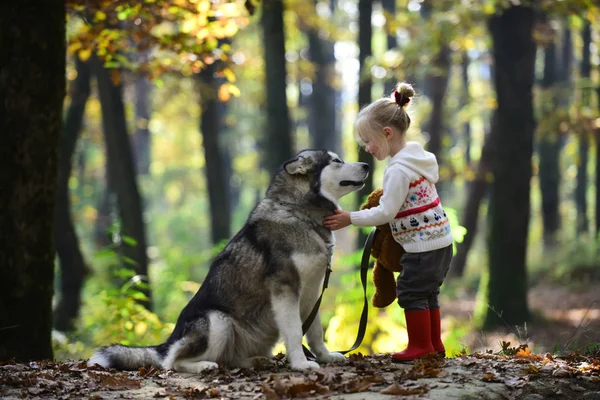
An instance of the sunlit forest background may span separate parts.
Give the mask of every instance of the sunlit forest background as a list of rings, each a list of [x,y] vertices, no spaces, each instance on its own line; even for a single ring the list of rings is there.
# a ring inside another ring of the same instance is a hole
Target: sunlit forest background
[[[496,349],[526,343],[536,351],[584,350],[600,342],[600,298],[595,290],[600,282],[598,143],[600,128],[600,13],[592,1],[532,1],[533,7],[518,7],[508,1],[358,0],[215,1],[191,0],[68,2],[67,98],[64,105],[55,229],[56,256],[53,346],[56,359],[89,357],[96,347],[116,342],[134,345],[158,344],[168,337],[179,313],[201,284],[216,253],[242,226],[279,165],[301,148],[328,148],[349,161],[362,160],[373,165],[372,181],[360,192],[341,199],[342,209],[356,210],[372,190],[381,186],[384,165],[358,149],[353,137],[353,121],[359,108],[389,93],[399,80],[413,84],[417,92],[408,111],[413,120],[408,139],[419,141],[437,156],[440,166],[439,194],[454,223],[455,257],[441,295],[443,339],[450,354],[485,348]],[[327,343],[331,350],[342,350],[353,344],[363,303],[358,268],[365,231],[351,226],[337,232],[332,277],[321,306]],[[399,351],[407,342],[402,311],[395,303],[383,310],[370,308],[367,333],[359,352],[368,353]],[[513,199],[511,177],[526,179]],[[525,116],[512,121],[502,109]],[[514,20],[502,21],[498,15],[515,13]],[[534,10],[521,20],[520,9]],[[496,179],[503,170],[510,178]]]

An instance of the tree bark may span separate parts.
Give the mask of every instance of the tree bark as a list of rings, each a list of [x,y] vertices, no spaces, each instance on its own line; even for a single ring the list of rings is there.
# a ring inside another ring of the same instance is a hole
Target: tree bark
[[[265,64],[265,76],[267,108],[266,134],[262,145],[265,156],[263,163],[272,177],[276,174],[280,166],[293,156],[293,149],[291,127],[286,91],[286,77],[285,41],[283,17],[283,0],[264,0],[261,18],[263,33]]]
[[[562,44],[560,57],[558,57],[555,42],[546,48],[545,57],[544,79],[542,81],[542,87],[550,91],[551,95],[543,97],[549,99],[543,105],[546,119],[557,122],[555,126],[551,126],[549,132],[542,132],[539,146],[540,168],[540,185],[542,193],[542,214],[544,226],[544,244],[547,249],[551,249],[557,245],[557,234],[560,228],[560,216],[559,212],[560,198],[560,151],[563,147],[564,137],[560,127],[561,121],[556,120],[557,109],[566,115],[570,100],[570,82],[573,51],[570,28],[568,26],[568,21],[564,21],[563,26]]]
[[[555,234],[558,229],[559,220],[558,211],[559,195],[558,191],[559,177],[558,165],[559,143],[555,125],[551,126],[548,131],[540,132],[540,138],[538,146],[539,162],[539,177],[542,202],[543,237],[545,249],[552,249],[555,244]],[[558,60],[556,52],[556,43],[552,42],[546,47],[544,53],[544,73],[541,86],[549,94],[541,98],[543,114],[550,120],[556,110],[556,96],[554,92],[557,88],[557,72]]]
[[[358,8],[359,16],[359,32],[358,36],[359,54],[359,76],[358,99],[358,108],[361,109],[371,103],[372,78],[369,70],[366,64],[367,60],[372,54],[372,26],[371,21],[373,8],[373,4],[372,0],[359,0]],[[365,185],[361,190],[356,193],[355,209],[358,210],[366,197],[373,191],[374,158],[363,149],[359,147],[358,152],[358,161],[369,164],[369,175],[365,181]],[[357,247],[360,249],[363,245],[367,235],[360,229],[357,240]]]
[[[587,169],[589,157],[589,137],[587,131],[578,131],[579,145],[579,161],[577,167],[577,181],[575,193],[575,198],[577,213],[577,234],[588,233],[589,226],[587,212],[587,200],[586,196],[588,185],[587,183],[588,179]],[[582,79],[589,80],[591,73],[591,52],[590,48],[591,42],[591,23],[586,20],[582,32],[582,58],[580,68],[580,74]],[[589,90],[585,88],[582,91],[582,103],[584,110],[590,106],[590,99]]]
[[[381,0],[381,5],[384,11],[391,16],[395,18],[397,11],[396,0]],[[398,47],[396,32],[387,32],[386,37],[386,41],[387,49],[392,50]],[[384,96],[390,95],[394,90],[397,83],[394,78],[389,78],[384,83]]]
[[[497,93],[497,113],[493,129],[496,161],[493,165],[493,183],[490,197],[489,264],[489,281],[487,291],[488,310],[485,317],[484,330],[504,324],[519,325],[531,319],[527,303],[527,280],[526,263],[527,239],[530,211],[530,182],[532,171],[531,162],[535,124],[533,113],[532,87],[534,78],[535,46],[532,36],[534,13],[531,7],[513,6],[488,20],[493,43],[493,56],[495,63],[494,85]]]
[[[463,86],[463,95],[462,106],[467,107],[471,103],[471,99],[469,87],[469,82],[468,70],[470,62],[469,56],[466,51],[463,54],[461,62],[461,78]],[[467,167],[470,167],[472,162],[471,157],[471,129],[470,120],[466,120],[463,125],[463,132],[465,147],[465,163]]]
[[[231,224],[230,187],[230,176],[226,163],[226,153],[224,140],[220,134],[222,130],[223,111],[224,104],[218,100],[218,90],[221,82],[215,77],[215,64],[206,67],[198,76],[201,108],[200,129],[203,139],[205,162],[205,173],[209,198],[211,225],[211,237],[213,245],[229,239],[231,234],[230,228]]]
[[[136,74],[134,80],[135,102],[135,130],[133,144],[134,142],[134,151],[137,174],[142,175],[148,175],[151,161],[151,143],[150,132],[148,126],[151,116],[151,101],[152,85],[149,79],[145,76],[140,74]]]
[[[309,101],[309,111],[308,125],[311,138],[311,147],[319,149],[326,149],[342,155],[341,134],[339,127],[336,103],[337,94],[333,84],[336,74],[333,42],[319,36],[318,29],[309,29],[308,36],[310,59],[315,69],[315,76]]]
[[[473,181],[469,183],[467,198],[467,202],[462,213],[461,225],[467,230],[462,242],[456,244],[456,253],[451,262],[451,267],[449,271],[451,277],[462,277],[465,269],[468,254],[476,236],[479,217],[480,206],[485,196],[489,183],[489,177],[493,163],[494,152],[493,154],[494,145],[492,143],[494,135],[491,131],[486,138],[482,150],[476,175]]]
[[[17,2],[2,2],[0,6],[0,122],[0,129],[3,139],[0,148],[0,247],[0,265],[2,272],[0,283],[0,362],[12,359],[19,361],[53,358],[51,342],[53,278],[55,250],[53,236],[53,225],[57,175],[58,146],[62,120],[62,106],[65,94],[65,3],[60,0],[37,1],[23,0]]]
[[[72,219],[70,194],[68,185],[72,170],[73,157],[82,127],[85,108],[90,92],[90,69],[89,62],[83,62],[76,57],[75,61],[77,76],[73,84],[71,94],[71,101],[66,116],[60,142],[57,191],[55,213],[55,225],[54,233],[56,248],[60,263],[60,296],[54,312],[54,327],[60,331],[71,331],[75,329],[75,322],[78,316],[81,302],[81,290],[86,272],[86,267],[83,255],[79,246],[79,242]]]
[[[150,309],[151,299],[148,282],[148,260],[146,252],[147,244],[146,240],[145,227],[142,214],[142,203],[136,180],[136,176],[131,146],[126,124],[121,83],[115,84],[111,78],[111,74],[119,74],[117,70],[106,69],[97,57],[93,57],[92,66],[97,79],[99,96],[102,110],[103,125],[106,147],[109,180],[115,189],[121,226],[120,236],[122,240],[119,244],[123,252],[125,266],[133,270],[147,285],[140,290],[147,296],[149,301],[140,302]],[[133,239],[135,243],[128,243],[127,237]]]

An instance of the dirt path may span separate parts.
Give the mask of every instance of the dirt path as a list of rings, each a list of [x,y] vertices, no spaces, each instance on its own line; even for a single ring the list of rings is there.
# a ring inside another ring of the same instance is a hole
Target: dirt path
[[[277,357],[264,370],[221,369],[198,375],[182,374],[151,369],[132,372],[107,371],[101,368],[87,368],[84,362],[9,364],[0,365],[0,397],[7,400],[26,399],[183,399],[223,398],[228,399],[264,399],[273,400],[289,398],[374,399],[407,398],[449,399],[600,399],[600,361],[594,358],[572,357],[557,359],[547,356],[532,355],[524,348],[513,358],[482,353],[446,360],[432,359],[404,365],[391,363],[388,356],[351,356],[345,366],[326,366],[321,369],[303,373],[290,371],[283,357]]]
[[[600,344],[600,291],[594,286],[572,288],[549,284],[543,284],[530,289],[528,295],[528,303],[533,316],[532,322],[522,326],[507,327],[490,332],[483,332],[473,331],[464,341],[465,345],[473,352],[484,352],[490,349],[499,352],[502,341],[510,342],[514,345],[523,344],[528,344],[533,351],[542,353],[560,351],[571,351],[584,348],[593,343]],[[443,323],[447,328],[453,318],[458,321],[458,326],[463,321],[468,321],[472,319],[475,306],[475,294],[469,294],[457,299],[446,301],[443,305],[444,314],[447,319]]]

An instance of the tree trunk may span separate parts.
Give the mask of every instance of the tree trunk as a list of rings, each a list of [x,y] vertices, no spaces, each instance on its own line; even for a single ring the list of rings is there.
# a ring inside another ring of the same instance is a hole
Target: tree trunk
[[[544,226],[544,244],[547,249],[555,248],[558,239],[556,235],[560,228],[560,216],[559,212],[560,198],[560,151],[563,145],[564,139],[560,126],[561,121],[557,121],[556,125],[550,127],[551,131],[542,133],[539,146],[540,168],[540,186],[542,194],[542,214]],[[571,63],[573,50],[570,31],[567,20],[563,25],[563,35],[560,58],[558,57],[554,43],[548,46],[545,53],[544,79],[541,86],[550,91],[550,96],[545,96],[548,100],[543,112],[548,120],[556,120],[557,110],[566,115],[569,106],[570,90]]]
[[[488,308],[484,323],[484,330],[503,324],[518,325],[530,320],[530,315],[527,303],[527,283],[526,260],[528,226],[530,213],[530,182],[532,170],[531,162],[535,124],[533,113],[532,89],[534,77],[535,45],[532,35],[534,12],[531,7],[513,6],[490,19],[489,26],[493,43],[493,57],[495,61],[494,85],[497,95],[497,113],[493,129],[496,161],[493,165],[493,182],[490,197],[489,259]]]
[[[211,226],[211,237],[213,245],[230,238],[231,215],[230,198],[230,177],[225,161],[225,144],[222,136],[223,104],[218,98],[218,90],[221,82],[215,77],[215,64],[206,67],[198,76],[201,108],[200,129],[203,139],[205,162],[205,171],[210,208]]]
[[[463,97],[462,106],[467,107],[471,102],[470,92],[469,87],[469,80],[468,71],[470,60],[467,52],[465,51],[463,54],[461,62],[461,78],[463,86]],[[470,119],[465,121],[463,125],[463,131],[465,147],[465,163],[467,167],[470,167],[472,162],[471,157],[471,132]]]
[[[586,195],[588,186],[587,183],[588,178],[587,169],[589,157],[589,135],[587,131],[577,132],[579,140],[579,161],[577,167],[577,183],[575,193],[575,198],[577,213],[577,234],[587,233],[589,228],[587,213],[587,202]],[[583,27],[582,36],[583,45],[582,50],[582,58],[580,68],[580,75],[583,80],[589,80],[591,75],[591,52],[590,48],[591,42],[591,23],[587,20]],[[582,103],[584,110],[590,106],[590,97],[588,88],[582,89]]]
[[[279,0],[264,0],[261,20],[263,31],[265,66],[266,99],[267,107],[266,134],[262,146],[264,150],[264,164],[271,176],[275,175],[282,164],[293,156],[293,150],[291,128],[286,92],[286,77],[285,40],[283,18],[283,2]]]
[[[135,170],[130,141],[126,124],[121,84],[113,81],[117,79],[118,70],[110,70],[103,67],[102,61],[95,57],[92,62],[98,85],[98,91],[102,109],[103,127],[105,139],[109,179],[116,193],[117,203],[121,225],[120,236],[121,240],[119,244],[123,252],[125,267],[132,269],[147,285],[148,281],[148,260],[146,252],[147,244],[146,245],[145,227],[142,214],[142,202],[137,186]],[[140,290],[149,298],[141,303],[149,308],[151,303],[149,284]],[[132,243],[127,238],[134,239]]]
[[[359,54],[359,76],[358,99],[358,106],[360,110],[372,102],[371,94],[372,86],[372,79],[371,74],[366,64],[367,58],[372,55],[372,26],[371,22],[373,6],[372,0],[359,0],[358,10],[359,14],[359,32],[358,36]],[[367,196],[373,191],[374,158],[363,149],[359,147],[358,152],[358,161],[369,164],[369,175],[365,182],[365,187],[356,193],[355,209],[358,210]],[[363,245],[367,235],[360,229],[357,240],[357,247],[360,249]]]
[[[396,0],[381,0],[381,5],[384,11],[390,16],[395,17],[397,12]],[[396,32],[387,32],[386,37],[387,50],[392,50],[398,47]],[[387,79],[384,83],[384,96],[390,95],[394,90],[397,82],[394,77],[393,78]]]
[[[451,64],[451,52],[448,42],[447,32],[440,31],[435,34],[438,41],[439,49],[432,59],[430,70],[424,78],[423,93],[430,98],[431,104],[431,109],[429,119],[423,126],[424,133],[430,137],[425,148],[435,155],[441,167],[444,164],[442,154],[442,138],[444,130],[444,113],[445,97],[447,90],[449,79],[449,72]],[[430,20],[433,9],[433,2],[430,0],[424,0],[422,4],[421,13],[422,18],[427,21]],[[440,193],[444,191],[443,173],[442,177],[437,185],[437,189]]]
[[[319,149],[326,149],[342,155],[341,134],[337,120],[336,91],[333,85],[336,76],[334,50],[332,42],[319,36],[318,30],[308,29],[308,35],[310,59],[315,69],[315,79],[312,86],[313,90],[310,96],[308,125],[311,138],[311,147]]]
[[[77,76],[73,84],[71,95],[71,101],[66,116],[60,141],[57,191],[55,213],[55,225],[54,234],[56,249],[60,263],[60,296],[54,312],[54,328],[60,331],[71,331],[75,329],[75,322],[78,316],[81,302],[81,290],[86,272],[86,265],[79,246],[79,241],[72,220],[70,194],[68,185],[72,170],[73,157],[82,127],[85,108],[90,92],[90,67],[89,62],[83,62],[76,57],[75,61]]]
[[[461,243],[457,243],[456,248],[456,253],[451,262],[451,267],[449,272],[452,277],[462,277],[465,269],[468,254],[476,236],[480,206],[485,196],[489,181],[489,177],[494,160],[494,147],[492,143],[494,135],[491,131],[486,138],[482,150],[476,175],[473,181],[469,183],[467,198],[467,202],[462,213],[461,225],[466,228],[466,233]]]
[[[148,175],[151,161],[151,144],[150,133],[148,126],[151,116],[151,103],[152,84],[146,76],[140,74],[136,74],[134,80],[135,102],[135,130],[133,142],[134,146],[134,151],[137,174],[142,175]]]
[[[0,248],[0,265],[3,273],[0,282],[0,362],[9,360],[24,361],[53,358],[51,342],[53,278],[55,250],[53,236],[53,224],[56,189],[58,149],[62,118],[62,107],[65,94],[65,1],[57,0],[44,1],[22,0],[16,3],[4,1],[0,7],[0,122],[0,131],[3,137],[0,149]]]
[[[444,129],[444,102],[448,84],[450,63],[450,49],[447,44],[441,42],[441,48],[434,58],[433,62],[436,72],[429,75],[427,79],[430,83],[432,107],[429,120],[426,124],[430,139],[427,145],[427,150],[435,154],[440,164],[442,163],[442,136]]]

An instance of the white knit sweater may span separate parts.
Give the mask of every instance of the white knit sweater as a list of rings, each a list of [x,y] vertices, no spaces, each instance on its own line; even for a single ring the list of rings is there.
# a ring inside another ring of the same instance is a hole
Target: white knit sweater
[[[444,248],[452,243],[453,239],[448,220],[436,191],[435,184],[438,180],[438,165],[434,154],[427,152],[418,142],[408,142],[406,147],[392,157],[385,171],[383,181],[383,194],[377,207],[350,213],[352,224],[356,226],[373,226],[389,223],[396,241],[401,244],[406,252],[417,253]]]

